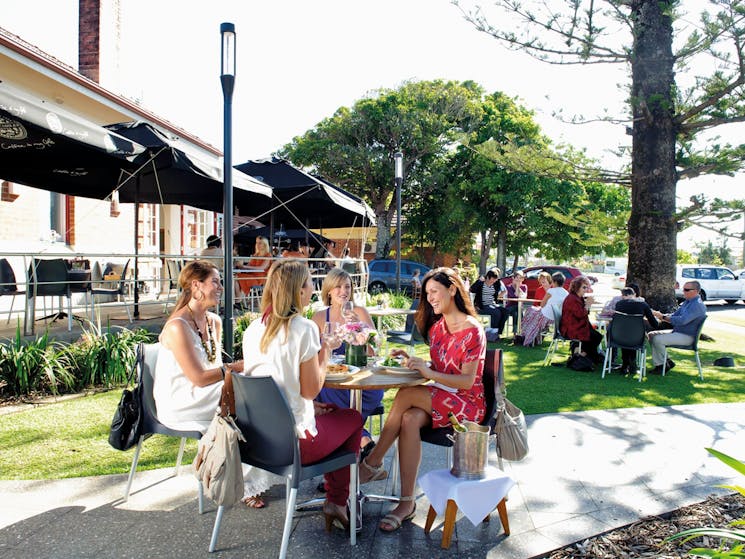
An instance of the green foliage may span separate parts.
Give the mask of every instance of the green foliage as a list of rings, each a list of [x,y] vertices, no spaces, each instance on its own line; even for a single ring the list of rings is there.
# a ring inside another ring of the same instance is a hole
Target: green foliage
[[[721,244],[716,247],[711,240],[704,242],[695,244],[699,251],[697,262],[699,264],[726,265],[734,261],[731,250],[727,245],[727,238],[721,238]]]
[[[745,542],[745,531],[739,530],[702,527],[686,530],[667,538],[666,541],[680,540],[687,542],[693,539],[706,536],[720,539],[721,541]],[[745,544],[732,545],[729,549],[722,543],[717,549],[701,548],[692,548],[689,553],[691,556],[722,558],[740,558],[745,557]],[[709,453],[739,473],[745,475],[745,464],[725,454],[710,448],[705,448]],[[745,488],[738,486],[729,486],[723,485],[719,487],[735,490],[745,497]],[[732,526],[741,525],[745,522],[741,520],[732,522]]]
[[[380,304],[387,308],[408,309],[411,305],[411,298],[404,292],[386,292],[379,294],[374,294],[367,293],[366,298],[366,306],[376,306]],[[386,316],[380,317],[380,327],[383,332],[390,330],[398,330],[402,329],[406,318],[402,315],[395,315],[393,316]],[[377,317],[372,317],[376,325],[378,324]]]
[[[694,255],[686,251],[681,249],[677,249],[677,263],[682,264],[696,264],[697,260]]]
[[[18,396],[38,392],[50,392],[57,395],[60,387],[64,390],[74,388],[74,379],[71,373],[61,366],[61,354],[63,347],[58,342],[50,341],[47,333],[32,341],[24,342],[21,336],[21,328],[19,324],[16,329],[15,338],[6,344],[0,344],[0,381],[0,389],[4,389],[12,395]]]
[[[247,312],[236,317],[235,321],[234,330],[233,353],[234,360],[238,360],[243,359],[242,348],[243,333],[250,323],[259,316],[259,313]]]

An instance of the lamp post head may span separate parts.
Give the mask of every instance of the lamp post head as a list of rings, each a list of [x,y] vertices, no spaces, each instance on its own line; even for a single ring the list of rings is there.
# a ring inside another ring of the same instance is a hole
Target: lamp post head
[[[236,37],[234,24],[225,22],[220,25],[221,43],[221,76],[235,76],[236,71]]]
[[[403,153],[399,151],[399,152],[394,153],[395,172],[394,174],[395,178],[400,180],[403,179]]]

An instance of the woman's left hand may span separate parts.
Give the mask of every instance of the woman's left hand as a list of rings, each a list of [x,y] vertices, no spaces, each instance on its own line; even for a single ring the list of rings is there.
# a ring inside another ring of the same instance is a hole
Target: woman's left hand
[[[423,358],[415,356],[407,358],[404,362],[405,366],[410,369],[418,371],[424,378],[429,378],[426,373],[430,370],[426,362]]]

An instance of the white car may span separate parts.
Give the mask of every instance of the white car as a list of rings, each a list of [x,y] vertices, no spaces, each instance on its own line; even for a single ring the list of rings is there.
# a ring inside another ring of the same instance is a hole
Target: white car
[[[611,288],[621,290],[626,286],[626,275],[615,275],[611,280]]]
[[[684,264],[677,265],[675,295],[679,300],[683,300],[683,285],[688,281],[697,280],[701,286],[700,295],[703,301],[710,300],[724,299],[729,304],[735,304],[738,300],[743,299],[743,290],[745,286],[745,279],[739,279],[731,269],[722,266]]]
[[[738,269],[733,272],[736,278],[741,280],[745,280],[745,269]]]

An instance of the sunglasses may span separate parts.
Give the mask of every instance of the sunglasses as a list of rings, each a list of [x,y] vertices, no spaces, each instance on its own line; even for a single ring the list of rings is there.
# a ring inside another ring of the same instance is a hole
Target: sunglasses
[[[695,288],[683,288],[683,291],[687,292],[690,291],[697,291],[697,289]]]

